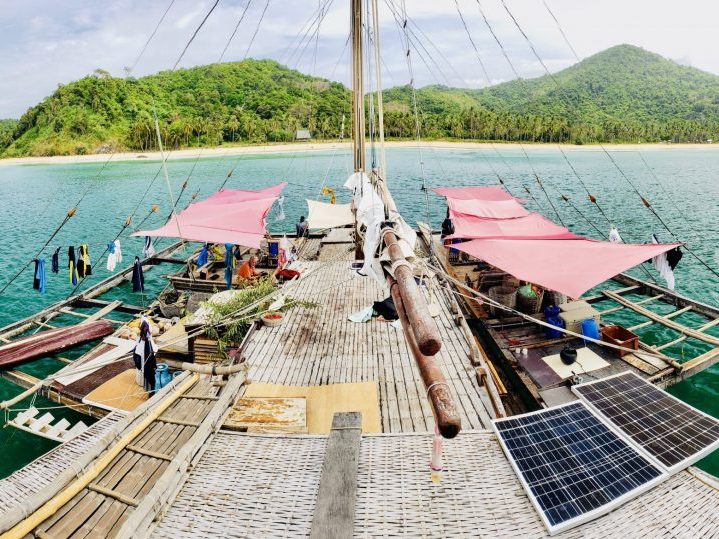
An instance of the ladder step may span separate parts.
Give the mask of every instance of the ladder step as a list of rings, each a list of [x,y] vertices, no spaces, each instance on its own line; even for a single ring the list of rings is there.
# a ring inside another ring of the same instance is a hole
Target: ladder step
[[[167,454],[153,451],[136,446],[131,444],[131,445],[126,446],[126,449],[133,452],[150,457],[168,461],[171,461],[173,457]]]
[[[664,316],[665,319],[671,319],[680,315],[692,309],[691,305],[686,307],[682,308],[675,311]]]
[[[112,498],[125,504],[133,507],[137,507],[139,505],[139,501],[132,497],[108,488],[99,485],[95,483],[91,483],[87,488],[90,490],[98,493]]]
[[[201,422],[195,422],[176,419],[165,416],[159,416],[158,420],[163,422],[177,425],[194,427],[196,428],[200,426]]]
[[[202,400],[215,401],[219,400],[219,397],[215,396],[190,395],[180,395],[180,397],[178,398],[191,399]]]

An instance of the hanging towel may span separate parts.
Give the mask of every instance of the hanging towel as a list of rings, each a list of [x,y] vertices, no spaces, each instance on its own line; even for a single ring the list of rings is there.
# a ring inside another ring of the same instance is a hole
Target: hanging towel
[[[152,239],[150,236],[146,236],[145,239],[145,243],[143,251],[144,258],[149,258],[155,255],[155,250],[152,243]]]
[[[116,261],[118,264],[122,262],[123,258],[122,257],[122,253],[120,241],[121,240],[117,239],[114,241],[115,249]]]
[[[284,196],[280,196],[276,201],[278,208],[276,220],[281,221],[285,220],[286,216],[285,216],[283,204],[284,204]]]
[[[51,269],[53,273],[59,273],[59,252],[61,248],[59,246],[55,251],[52,256],[51,263]]]
[[[106,267],[109,272],[114,272],[117,262],[117,256],[116,245],[114,242],[108,244],[107,247],[108,254],[107,263]]]
[[[621,237],[617,228],[618,227],[616,227],[612,225],[609,232],[608,238],[610,242],[615,243],[624,243],[622,238]]]
[[[675,279],[673,269],[668,260],[667,254],[666,252],[652,258],[652,264],[659,273],[661,277],[665,279],[668,290],[674,290],[675,284]],[[656,234],[652,234],[652,243],[656,244],[660,243]]]
[[[197,267],[201,267],[207,264],[208,258],[208,244],[204,244],[198,256],[197,261]]]
[[[144,292],[144,278],[141,261],[136,255],[135,260],[133,267],[132,276],[133,292]]]
[[[83,244],[78,247],[78,254],[77,269],[79,277],[82,278],[92,275],[89,253],[87,244]]]
[[[233,244],[228,244],[228,243],[224,245],[226,250],[225,257],[225,279],[227,286],[228,290],[232,288],[232,283],[234,264],[233,248]]]
[[[70,282],[73,286],[77,286],[78,282],[77,260],[74,246],[70,246],[68,249],[68,262],[69,278]]]
[[[683,254],[680,248],[678,247],[666,252],[667,261],[672,270],[674,270],[683,256]]]
[[[43,258],[35,260],[35,267],[33,287],[34,289],[39,291],[40,294],[44,294],[46,290],[46,281],[45,264],[45,260],[46,259]]]

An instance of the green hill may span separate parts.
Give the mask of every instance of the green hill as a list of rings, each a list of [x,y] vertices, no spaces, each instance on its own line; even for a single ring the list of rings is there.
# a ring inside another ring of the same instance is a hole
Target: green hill
[[[55,93],[27,111],[18,121],[0,121],[0,152],[5,156],[77,154],[126,149],[148,150],[156,147],[151,107],[154,100],[166,145],[172,148],[233,142],[291,141],[296,129],[309,128],[315,138],[337,138],[343,114],[349,117],[350,93],[342,84],[304,75],[271,61],[246,60],[160,73],[137,79],[117,79],[100,70],[78,81],[58,87]],[[602,52],[556,74],[528,80],[512,81],[482,90],[429,86],[416,91],[424,138],[590,143],[600,141],[702,141],[719,138],[719,77],[693,68],[683,66],[637,47],[622,44]],[[413,138],[414,124],[409,87],[398,87],[385,90],[385,122],[388,137]]]

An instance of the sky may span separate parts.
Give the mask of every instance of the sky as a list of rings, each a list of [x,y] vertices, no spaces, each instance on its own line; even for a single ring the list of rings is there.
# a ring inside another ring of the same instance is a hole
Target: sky
[[[131,75],[140,76],[172,68],[189,39],[216,0],[0,0],[0,118],[17,118],[61,85],[103,69],[115,76],[126,76],[126,67],[136,65]],[[514,70],[524,78],[544,75],[544,66],[538,61],[503,7],[503,1],[526,33],[547,68],[555,72],[576,62],[542,0],[378,0],[380,13],[381,66],[384,87],[409,83],[410,75],[404,52],[404,35],[395,22],[390,6],[400,15],[403,4],[410,20],[411,66],[415,85],[438,84],[465,87],[481,87],[515,78]],[[224,61],[239,60],[246,56],[274,59],[300,71],[349,83],[349,62],[346,46],[349,29],[349,0],[268,0],[239,0],[220,0],[180,62],[179,68],[216,62],[227,45]],[[681,63],[719,74],[719,55],[715,55],[715,26],[719,16],[719,3],[715,0],[686,0],[679,4],[669,0],[546,0],[581,59],[617,44],[631,43]],[[316,34],[314,29],[303,39],[303,26],[326,4],[326,13]],[[507,61],[480,14],[480,6],[515,69]],[[140,52],[170,3],[166,17],[141,57]],[[247,6],[246,14],[233,39],[229,38]],[[467,36],[459,12],[463,17],[478,53]],[[266,10],[255,39],[251,40],[266,6]],[[486,75],[481,68],[478,57],[486,67]]]

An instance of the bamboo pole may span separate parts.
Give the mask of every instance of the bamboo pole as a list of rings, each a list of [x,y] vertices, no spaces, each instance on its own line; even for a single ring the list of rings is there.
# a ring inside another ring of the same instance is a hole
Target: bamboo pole
[[[177,392],[169,396],[158,404],[149,414],[122,437],[90,466],[88,470],[72,483],[28,517],[0,536],[0,539],[20,539],[31,533],[36,528],[53,515],[76,495],[89,485],[113,460],[116,456],[176,401],[179,396],[195,384],[199,379],[199,375],[192,375],[177,387]]]
[[[446,438],[454,438],[461,429],[461,420],[448,386],[439,366],[433,357],[428,357],[422,353],[415,338],[399,287],[392,277],[388,278],[394,303],[402,325],[407,343],[416,361],[433,410],[436,423],[442,436]]]

